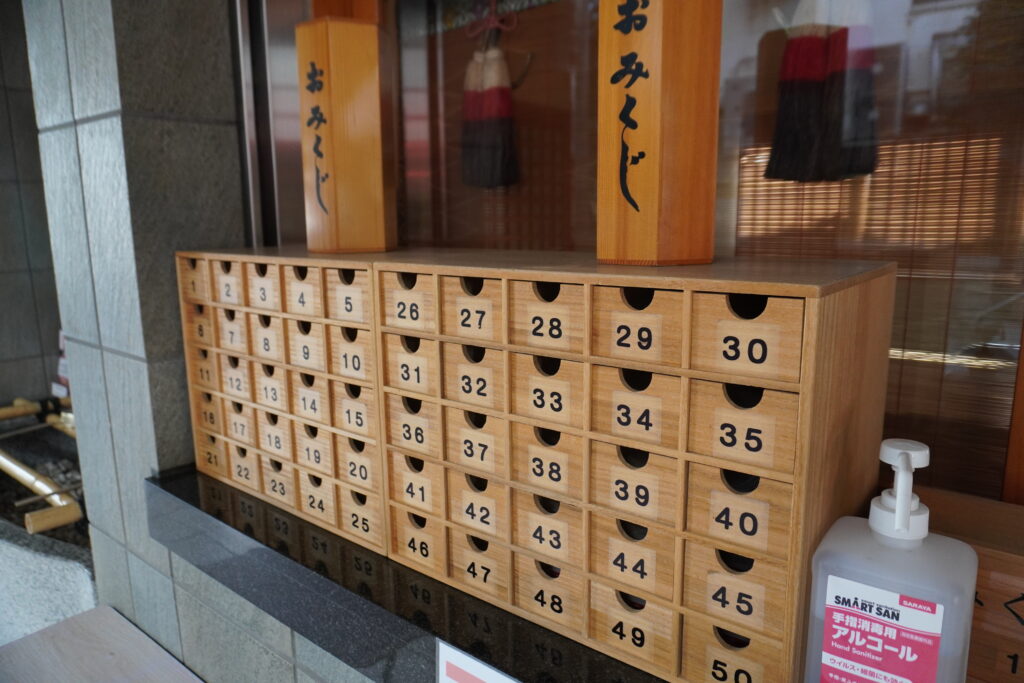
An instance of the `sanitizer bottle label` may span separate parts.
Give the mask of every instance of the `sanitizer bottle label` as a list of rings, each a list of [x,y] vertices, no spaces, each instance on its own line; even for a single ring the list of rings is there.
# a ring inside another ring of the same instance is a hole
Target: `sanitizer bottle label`
[[[830,575],[828,579],[822,654],[821,682],[826,683],[934,683],[937,675],[943,615],[942,605]]]

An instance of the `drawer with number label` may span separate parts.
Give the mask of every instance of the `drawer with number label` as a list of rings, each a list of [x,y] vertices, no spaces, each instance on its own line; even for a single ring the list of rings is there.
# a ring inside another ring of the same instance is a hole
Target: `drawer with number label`
[[[335,482],[316,473],[296,468],[299,490],[298,510],[331,526],[337,526],[336,493]]]
[[[205,304],[192,303],[185,305],[184,311],[187,342],[191,344],[199,344],[212,347],[216,347],[215,335],[214,308]]]
[[[413,456],[405,455],[396,451],[389,451],[388,459],[390,471],[389,482],[390,489],[389,496],[392,501],[401,503],[409,507],[441,519],[445,517],[445,503],[446,497],[444,468],[441,464]]]
[[[303,520],[301,524],[302,548],[302,563],[309,568],[320,574],[340,583],[342,579],[342,543],[337,536]]]
[[[720,683],[724,681],[741,681],[745,683],[771,683],[789,678],[784,673],[780,654],[784,652],[781,644],[762,635],[740,630],[732,630],[731,626],[690,614],[685,621],[685,637],[683,641],[682,676],[695,683]]]
[[[797,394],[763,389],[759,387],[736,384],[725,384],[691,379],[689,394],[689,414],[688,451],[719,457],[726,460],[788,472],[793,471],[797,437],[799,398]]]
[[[787,558],[789,551],[791,521],[792,489],[790,485],[733,470],[725,470],[690,462],[688,478],[687,530],[742,547],[751,548],[778,558]]]
[[[691,329],[691,367],[696,369],[793,382],[799,381],[803,332],[804,299],[745,294],[695,293],[693,297]]]
[[[509,281],[511,315],[510,328],[510,342],[516,345],[527,346],[573,353],[582,353],[586,323],[584,316],[584,297],[582,285],[542,282],[518,281]]]
[[[326,339],[324,325],[306,321],[288,319],[285,323],[288,345],[289,364],[296,366],[317,371],[326,372],[327,368]]]
[[[329,348],[329,370],[331,374],[347,378],[369,381],[375,381],[374,345],[371,331],[351,327],[327,326],[327,333]]]
[[[296,474],[294,466],[288,461],[264,454],[261,458],[262,470],[262,492],[273,499],[277,505],[281,505],[291,508],[295,508],[296,495],[297,491],[295,486]]]
[[[512,390],[511,394],[512,412],[519,415],[583,429],[586,421],[585,404],[584,364],[551,357],[511,354],[512,372]]]
[[[217,308],[215,315],[219,348],[244,355],[249,355],[247,319],[245,314],[229,308]]]
[[[506,476],[508,446],[507,441],[507,421],[501,418],[451,407],[445,407],[446,425],[446,460],[488,474],[495,474],[502,477]]]
[[[423,566],[443,576],[447,566],[446,527],[440,519],[426,517],[406,508],[391,506],[391,553],[415,566]]]
[[[509,541],[510,519],[509,487],[481,476],[450,469],[447,472],[447,482],[448,519],[477,533],[496,538],[505,542]]]
[[[305,468],[322,474],[329,477],[334,477],[335,473],[334,441],[332,433],[322,427],[295,421],[294,426],[295,462]]]
[[[229,438],[239,442],[255,446],[257,437],[254,409],[247,405],[228,399],[223,400],[223,414],[225,418],[225,435]]]
[[[245,305],[243,278],[243,271],[241,263],[235,260],[211,260],[211,269],[214,287],[213,300],[226,305],[241,306]]]
[[[311,420],[330,426],[331,418],[331,407],[329,381],[325,376],[293,371],[288,373],[290,378],[290,388],[292,407],[291,412],[296,416],[303,419]]]
[[[632,517],[656,521],[669,526],[675,526],[678,518],[679,497],[683,495],[681,468],[683,464],[674,458],[649,452],[645,450],[591,441],[590,502]]]
[[[688,540],[684,547],[685,573],[683,604],[688,608],[707,614],[717,622],[731,622],[746,631],[754,631],[780,638],[784,635],[788,601],[788,582],[786,569],[783,564],[764,559],[758,559],[716,548],[711,545]]]
[[[200,303],[206,303],[210,301],[209,281],[209,265],[207,260],[185,257],[178,257],[177,262],[178,281],[182,297],[185,301]]]
[[[381,474],[378,447],[371,443],[355,438],[339,435],[335,435],[335,451],[338,471],[337,475],[338,479],[347,484],[363,489],[378,491]]]
[[[266,517],[264,513],[264,506],[256,499],[240,491],[231,491],[232,505],[232,524],[237,529],[260,542],[266,542]]]
[[[221,354],[220,359],[220,371],[222,388],[223,392],[237,398],[247,401],[252,401],[250,374],[250,361],[233,356]]]
[[[334,401],[333,407],[334,413],[334,424],[336,428],[364,437],[376,438],[377,430],[377,403],[375,390],[365,386],[333,380],[331,384]]]
[[[589,625],[590,637],[596,641],[612,647],[617,651],[644,661],[667,673],[674,674],[677,667],[677,632],[681,628],[679,615],[667,608],[650,602],[642,597],[593,581],[590,590]]]
[[[322,270],[325,290],[327,315],[330,319],[359,324],[367,324],[370,320],[371,306],[369,273],[365,270],[342,268],[325,268]]]
[[[294,457],[292,446],[292,423],[289,418],[273,412],[262,410],[256,410],[259,449],[274,456],[285,460],[292,461]]]
[[[516,545],[549,558],[559,565],[583,566],[585,540],[583,532],[583,512],[580,507],[560,500],[513,489],[513,540]]]
[[[256,364],[253,370],[254,374],[254,386],[255,402],[266,407],[282,413],[290,413],[290,389],[287,372],[284,368],[267,364]]]
[[[582,631],[585,606],[585,581],[581,570],[550,563],[514,552],[513,562],[514,570],[514,601],[517,606],[545,620],[549,620],[573,631]]]
[[[679,423],[681,388],[681,380],[676,377],[632,369],[621,369],[595,365],[592,371],[592,426],[594,430],[615,436],[675,449],[679,442]]]
[[[384,531],[384,510],[379,496],[339,484],[337,497],[339,512],[339,527],[342,532],[359,542],[383,549]]]
[[[202,429],[213,433],[222,434],[225,429],[225,425],[221,399],[207,392],[198,391],[193,393],[191,406],[194,412],[194,423]]]
[[[585,475],[584,455],[586,443],[584,438],[550,429],[512,422],[512,477],[515,481],[550,491],[558,495],[578,500],[582,500]]]
[[[215,353],[207,349],[196,347],[188,347],[186,350],[190,357],[192,378],[196,386],[218,391],[220,390],[219,373]]]
[[[447,399],[495,410],[505,410],[505,352],[499,349],[476,346],[445,343],[443,347],[444,375],[444,395]]]
[[[195,437],[196,457],[197,469],[210,474],[224,477],[228,476],[228,463],[225,442],[218,436],[197,430]]]
[[[385,334],[383,338],[385,381],[386,385],[407,391],[434,396],[438,395],[440,384],[440,367],[439,342],[414,336]]]
[[[410,397],[388,394],[386,398],[388,443],[405,449],[436,458],[441,458],[441,410],[439,404]]]
[[[381,272],[379,276],[382,295],[385,326],[432,333],[437,331],[436,319],[435,280],[433,275],[408,272]]]
[[[499,343],[503,341],[503,329],[505,318],[503,314],[503,296],[501,280],[490,278],[441,276],[441,290],[443,306],[442,333],[446,335]]]
[[[246,263],[245,268],[248,296],[248,307],[272,311],[282,311],[280,272],[278,265],[265,263]]]
[[[249,334],[251,339],[252,355],[262,359],[282,363],[286,362],[285,343],[285,325],[283,319],[272,315],[250,313],[248,317],[249,323]]]
[[[453,528],[450,533],[449,542],[449,551],[450,575],[454,581],[469,588],[503,600],[508,600],[508,591],[511,584],[511,551],[506,547],[493,542],[482,536],[478,536],[464,530]]]
[[[285,296],[284,305],[285,311],[297,315],[321,318],[324,314],[321,272],[320,268],[311,266],[282,266]]]
[[[684,324],[684,294],[680,291],[635,287],[594,286],[593,291],[593,304],[592,353],[599,356],[678,367],[682,361],[682,348]]]
[[[647,594],[655,595],[666,600],[672,600],[676,577],[676,540],[672,531],[593,513],[590,518],[590,567],[592,572]]]
[[[258,491],[260,490],[260,462],[256,451],[251,450],[244,446],[228,442],[227,447],[229,458],[229,475],[231,479],[240,485]]]

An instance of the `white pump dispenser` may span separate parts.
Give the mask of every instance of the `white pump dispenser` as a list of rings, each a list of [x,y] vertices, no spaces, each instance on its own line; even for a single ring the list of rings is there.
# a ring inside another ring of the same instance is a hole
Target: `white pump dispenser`
[[[927,507],[921,504],[917,495],[912,492],[914,470],[927,467],[930,461],[930,450],[926,445],[915,441],[894,438],[883,441],[880,451],[880,460],[892,466],[894,473],[894,486],[872,500],[869,518],[869,525],[872,531],[888,538],[912,541],[924,539],[928,534],[929,511]]]

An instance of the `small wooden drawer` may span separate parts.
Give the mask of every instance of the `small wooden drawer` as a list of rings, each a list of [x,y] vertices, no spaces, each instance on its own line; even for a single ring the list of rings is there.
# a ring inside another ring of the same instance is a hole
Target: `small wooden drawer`
[[[383,340],[385,363],[385,385],[408,391],[434,396],[438,396],[440,369],[439,342],[412,336],[385,334]]]
[[[439,518],[445,518],[445,504],[446,496],[444,467],[440,464],[394,451],[390,451],[388,456],[390,471],[389,483],[390,487],[389,495],[391,500]]]
[[[504,410],[505,402],[505,354],[502,350],[478,346],[444,343],[443,348],[444,374],[444,395],[446,399],[497,410]]]
[[[222,434],[225,429],[224,418],[221,399],[206,392],[199,391],[194,393],[192,399],[192,406],[194,413],[193,421],[199,428],[213,433]]]
[[[448,519],[477,533],[495,537],[505,542],[509,540],[510,521],[509,506],[509,490],[507,486],[480,476],[451,469],[447,471],[448,489]]]
[[[298,315],[320,318],[324,317],[321,270],[317,267],[303,266],[282,266],[285,297],[284,307],[287,312]]]
[[[184,257],[178,257],[177,262],[177,269],[179,286],[182,298],[186,301],[198,303],[205,303],[210,301],[209,281],[209,265],[206,259],[200,259]]]
[[[290,391],[287,371],[283,368],[267,364],[257,364],[254,368],[254,378],[255,402],[259,404],[282,413],[290,413],[290,403],[289,399]]]
[[[625,515],[659,522],[666,525],[675,526],[678,518],[678,500],[683,493],[681,463],[674,458],[639,449],[591,441],[590,498],[592,502]]]
[[[297,474],[299,489],[299,510],[333,527],[337,527],[336,500],[336,490],[334,482],[315,473],[297,469]]]
[[[227,478],[229,471],[225,443],[220,437],[205,432],[197,431],[195,436],[196,458],[197,470],[210,474]]]
[[[371,331],[350,327],[327,326],[327,333],[329,348],[329,370],[331,374],[347,378],[362,380],[375,380],[374,346]]]
[[[337,536],[307,522],[302,522],[302,539],[303,543],[302,560],[304,565],[320,574],[338,582],[342,581],[342,543]]]
[[[198,386],[217,391],[220,390],[219,374],[217,365],[216,356],[211,350],[197,347],[192,347],[187,349],[191,359],[191,370],[194,383]]]
[[[593,291],[593,307],[592,351],[594,355],[648,363],[662,364],[678,367],[682,361],[682,349],[684,325],[684,295],[681,291],[636,287],[594,286]]]
[[[248,334],[246,315],[233,309],[219,308],[216,311],[216,319],[219,348],[243,355],[249,355]]]
[[[781,643],[760,635],[745,631],[732,630],[732,626],[689,614],[685,621],[685,635],[683,649],[682,676],[689,681],[704,683],[717,683],[721,681],[740,681],[752,683],[772,683],[788,679],[782,663],[785,659]]]
[[[280,274],[278,265],[267,263],[245,263],[245,269],[249,307],[273,311],[282,311],[281,296]]]
[[[582,354],[586,323],[584,316],[584,297],[582,285],[514,280],[509,282],[511,306],[510,340],[511,344]]]
[[[502,328],[504,324],[502,283],[500,279],[475,277],[441,276],[441,290],[443,306],[442,333],[446,335],[499,343],[503,342],[503,332]]]
[[[415,565],[422,566],[440,575],[444,575],[447,565],[446,530],[443,522],[439,519],[425,517],[407,509],[391,506],[391,554]]]
[[[436,333],[436,309],[434,275],[405,272],[381,272],[379,276],[383,294],[384,322],[385,326]]]
[[[240,262],[227,260],[211,260],[211,267],[214,287],[213,294],[214,301],[224,304],[238,306],[245,306],[244,295],[243,270]]]
[[[458,584],[502,600],[508,600],[508,591],[511,584],[511,569],[512,565],[511,552],[507,547],[499,545],[481,537],[454,528],[450,533],[449,549],[450,576]]]
[[[804,305],[803,299],[744,294],[695,293],[693,297],[691,329],[691,367],[695,369],[795,382],[800,380],[800,371]]]
[[[258,433],[259,449],[278,458],[290,461],[294,459],[292,444],[292,424],[291,420],[276,413],[260,410],[256,410]]]
[[[514,570],[515,604],[522,609],[546,620],[552,621],[570,630],[578,632],[582,630],[585,606],[585,580],[581,570],[551,564],[514,552]]]
[[[253,446],[257,445],[257,436],[254,409],[247,405],[224,398],[223,405],[223,413],[225,417],[225,434],[228,438]]]
[[[582,501],[585,476],[584,454],[586,442],[584,438],[548,429],[512,422],[512,478],[521,483],[551,491],[558,495]]]
[[[437,458],[441,458],[441,438],[440,434],[441,418],[441,411],[438,404],[414,398],[388,394],[386,398],[388,442],[392,445]]]
[[[784,635],[788,605],[788,578],[784,565],[764,559],[756,559],[693,541],[686,541],[684,551],[685,564],[684,605],[689,608],[707,614],[716,621],[732,622],[745,631],[753,631],[780,638]]]
[[[264,454],[261,458],[262,468],[262,493],[274,499],[277,505],[294,509],[296,502],[296,471],[291,462]]]
[[[228,443],[227,447],[229,458],[229,475],[231,479],[240,485],[256,491],[260,491],[260,464],[257,452],[240,445]]]
[[[739,546],[750,548],[780,558],[787,558],[789,551],[789,535],[791,523],[792,487],[786,484],[732,470],[724,470],[690,462],[687,491],[687,530]]]
[[[379,548],[383,548],[384,532],[384,510],[379,496],[347,487],[339,484],[337,497],[340,516],[340,529],[346,534],[363,544],[367,544]]]
[[[793,472],[796,447],[799,404],[799,394],[769,390],[753,386],[690,380],[688,451],[719,457],[726,460],[788,472]]]
[[[250,374],[250,361],[233,356],[221,354],[220,359],[220,373],[223,392],[237,398],[247,401],[252,401]]]
[[[618,651],[640,659],[668,674],[674,674],[678,659],[677,632],[681,628],[679,615],[667,608],[650,602],[641,597],[595,582],[591,582],[589,614],[589,635],[593,640],[607,645]]]
[[[327,315],[329,319],[360,324],[369,324],[371,311],[370,278],[368,271],[348,268],[324,268],[322,274],[325,286]]]
[[[325,376],[293,371],[288,373],[290,378],[290,390],[292,405],[292,413],[297,417],[318,422],[322,424],[330,425],[331,417],[331,407],[329,381]]]
[[[275,316],[250,313],[248,317],[250,337],[252,341],[252,355],[266,360],[283,363],[286,361],[285,344],[285,327],[283,319]]]
[[[379,491],[381,476],[379,455],[377,446],[371,443],[350,437],[335,435],[335,450],[338,473],[338,479],[349,485],[372,491]]]
[[[337,428],[364,437],[376,438],[377,432],[377,402],[374,389],[360,385],[332,380],[332,392],[334,399],[333,409],[334,413],[334,424]]]
[[[294,426],[295,462],[307,469],[333,478],[335,474],[334,442],[333,434],[324,428],[295,421]]]
[[[592,369],[592,426],[594,430],[615,436],[675,449],[679,442],[679,423],[681,392],[681,379],[676,377],[632,369],[621,369],[596,365]]]
[[[507,457],[507,421],[501,418],[447,406],[445,410],[446,422],[446,459],[451,462],[475,469],[483,473],[506,477]]]
[[[512,370],[512,412],[519,415],[583,429],[585,425],[585,404],[584,363],[549,357],[511,354]]]
[[[673,592],[676,581],[676,542],[673,532],[593,513],[590,519],[590,569],[594,573],[637,590],[669,600],[673,600]]]
[[[292,365],[322,372],[326,372],[327,368],[326,338],[323,324],[297,320],[288,319],[285,324],[288,343],[288,349],[289,363]]]
[[[187,342],[193,344],[199,344],[212,347],[216,347],[215,335],[214,308],[204,304],[193,303],[184,305],[184,312]]]
[[[584,556],[583,513],[580,507],[555,499],[540,496],[513,488],[514,523],[513,538],[516,545],[547,557],[560,566],[567,564],[578,567],[583,566]]]

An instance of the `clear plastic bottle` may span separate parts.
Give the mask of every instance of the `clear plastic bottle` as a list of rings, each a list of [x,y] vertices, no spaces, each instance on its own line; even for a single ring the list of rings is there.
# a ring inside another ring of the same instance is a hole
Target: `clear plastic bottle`
[[[962,683],[966,676],[978,557],[970,546],[956,539],[928,534],[928,510],[912,492],[913,470],[929,464],[928,446],[911,440],[889,439],[881,444],[880,460],[891,465],[895,473],[894,487],[872,500],[870,518],[845,517],[838,520],[823,539],[812,560],[813,578],[805,675],[805,682],[848,683]]]

